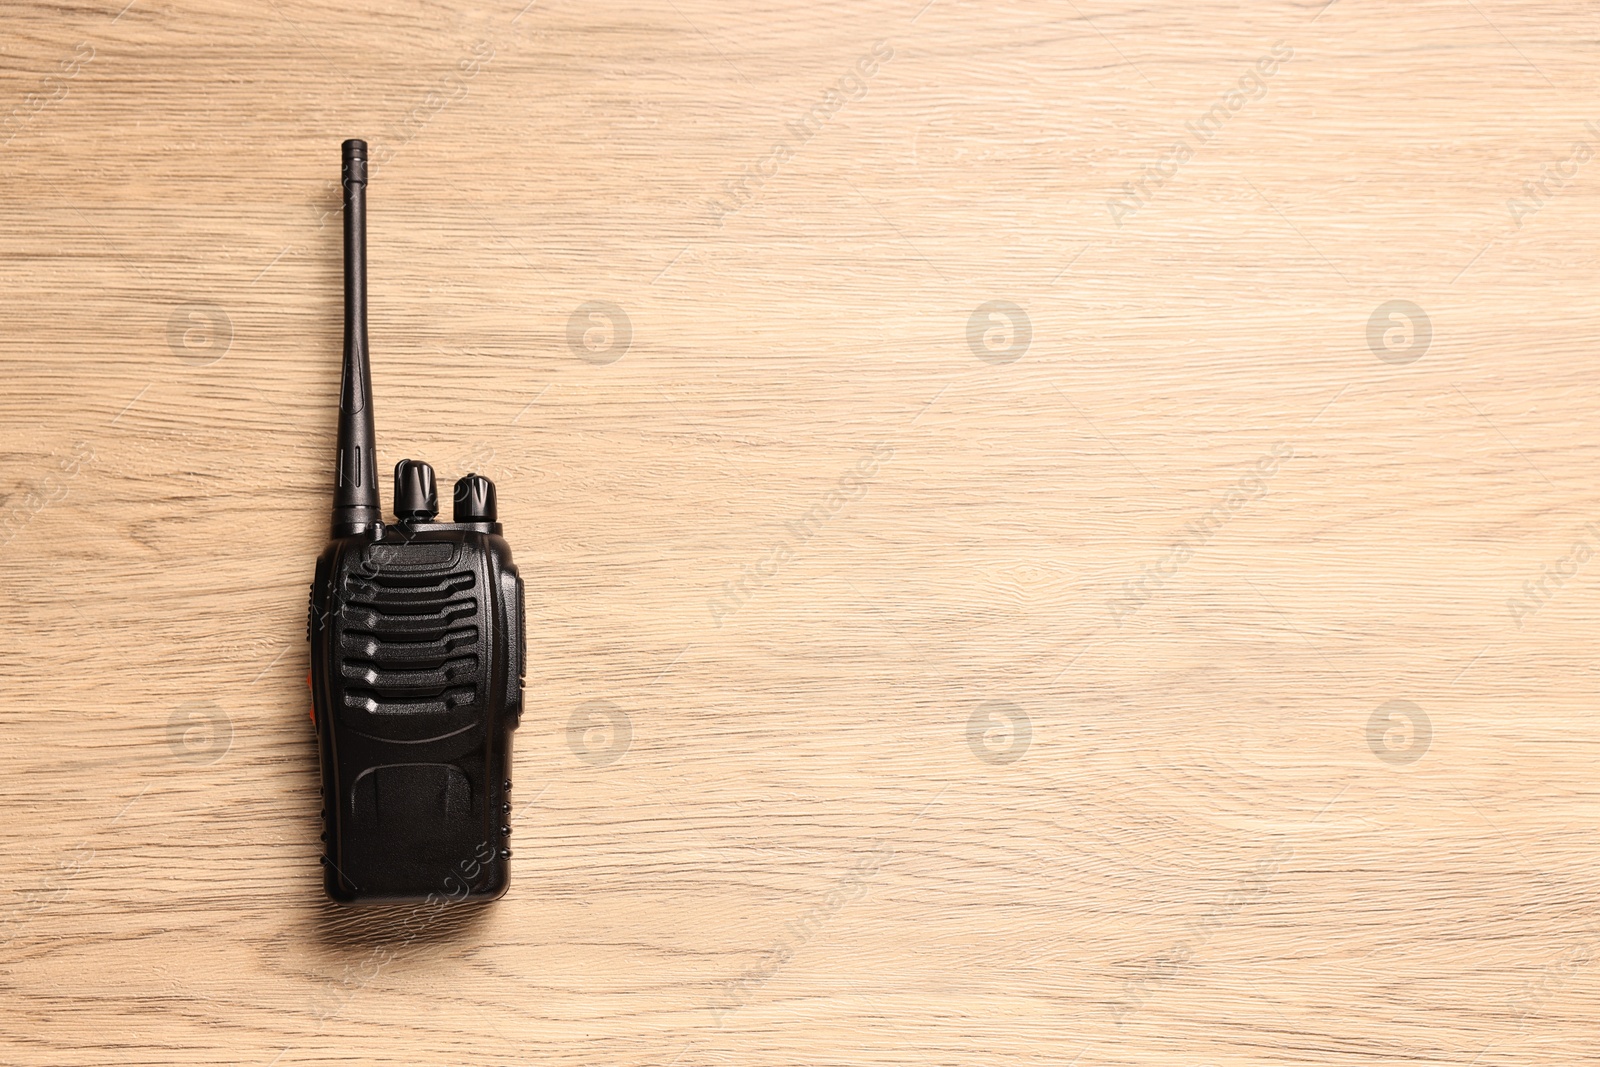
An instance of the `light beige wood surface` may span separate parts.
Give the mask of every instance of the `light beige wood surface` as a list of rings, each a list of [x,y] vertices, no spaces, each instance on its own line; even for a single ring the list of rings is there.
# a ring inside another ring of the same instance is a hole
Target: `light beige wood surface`
[[[1600,128],[1593,5],[1467,0],[1256,4],[1048,2],[468,4],[15,0],[0,10],[0,359],[3,790],[0,1062],[11,1064],[1442,1064],[1600,1063],[1596,666]],[[407,928],[396,913],[339,911],[320,897],[315,749],[307,717],[304,595],[326,529],[341,309],[337,145],[355,135],[373,144],[369,282],[381,471],[405,455],[491,474],[529,593],[529,709],[516,739],[513,889],[502,902]]]

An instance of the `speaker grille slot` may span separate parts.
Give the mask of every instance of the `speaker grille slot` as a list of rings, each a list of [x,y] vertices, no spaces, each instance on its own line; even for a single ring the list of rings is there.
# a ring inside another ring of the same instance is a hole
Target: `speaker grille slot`
[[[407,735],[428,734],[430,725],[445,733],[462,712],[470,713],[484,690],[478,644],[476,577],[472,570],[423,573],[380,569],[373,573],[347,573],[340,610],[341,684],[344,708],[367,729],[379,728],[383,719],[412,719],[399,733]],[[428,725],[415,720],[418,716],[434,720]]]

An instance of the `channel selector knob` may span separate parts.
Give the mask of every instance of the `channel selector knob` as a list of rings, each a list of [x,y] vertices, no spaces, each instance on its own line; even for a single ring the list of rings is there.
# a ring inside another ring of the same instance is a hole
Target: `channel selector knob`
[[[430,465],[424,462],[404,459],[397,463],[395,470],[395,514],[401,520],[430,522],[438,512],[438,506],[435,474]]]
[[[454,492],[454,521],[458,523],[492,523],[497,521],[496,491],[493,482],[486,477],[470,472],[456,482]]]

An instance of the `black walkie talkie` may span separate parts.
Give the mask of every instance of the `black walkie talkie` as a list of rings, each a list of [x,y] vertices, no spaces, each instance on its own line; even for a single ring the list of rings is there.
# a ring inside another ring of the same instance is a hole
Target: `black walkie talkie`
[[[488,478],[470,472],[455,484],[453,522],[438,522],[434,471],[426,463],[403,460],[395,468],[395,525],[383,523],[376,482],[375,438],[366,325],[365,208],[367,145],[354,139],[343,143],[345,328],[331,540],[317,561],[308,618],[314,720],[319,742],[323,791],[325,892],[339,902],[494,899],[508,887],[511,735],[520,717],[526,656],[522,584],[497,520],[495,488]]]

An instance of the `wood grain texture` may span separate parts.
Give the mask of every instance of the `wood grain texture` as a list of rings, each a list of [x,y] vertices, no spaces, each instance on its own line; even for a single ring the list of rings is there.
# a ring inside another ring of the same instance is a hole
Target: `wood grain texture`
[[[0,1061],[10,1064],[1182,1064],[1600,1064],[1595,609],[1600,590],[1595,374],[1600,131],[1593,5],[1466,0],[1155,4],[980,2],[511,4],[14,0],[0,15],[0,273],[3,796]],[[517,735],[513,890],[489,909],[440,917],[340,911],[320,898],[315,750],[306,718],[304,592],[325,533],[340,331],[338,141],[372,142],[370,272],[380,471],[405,455],[491,474],[529,592],[529,710]]]

